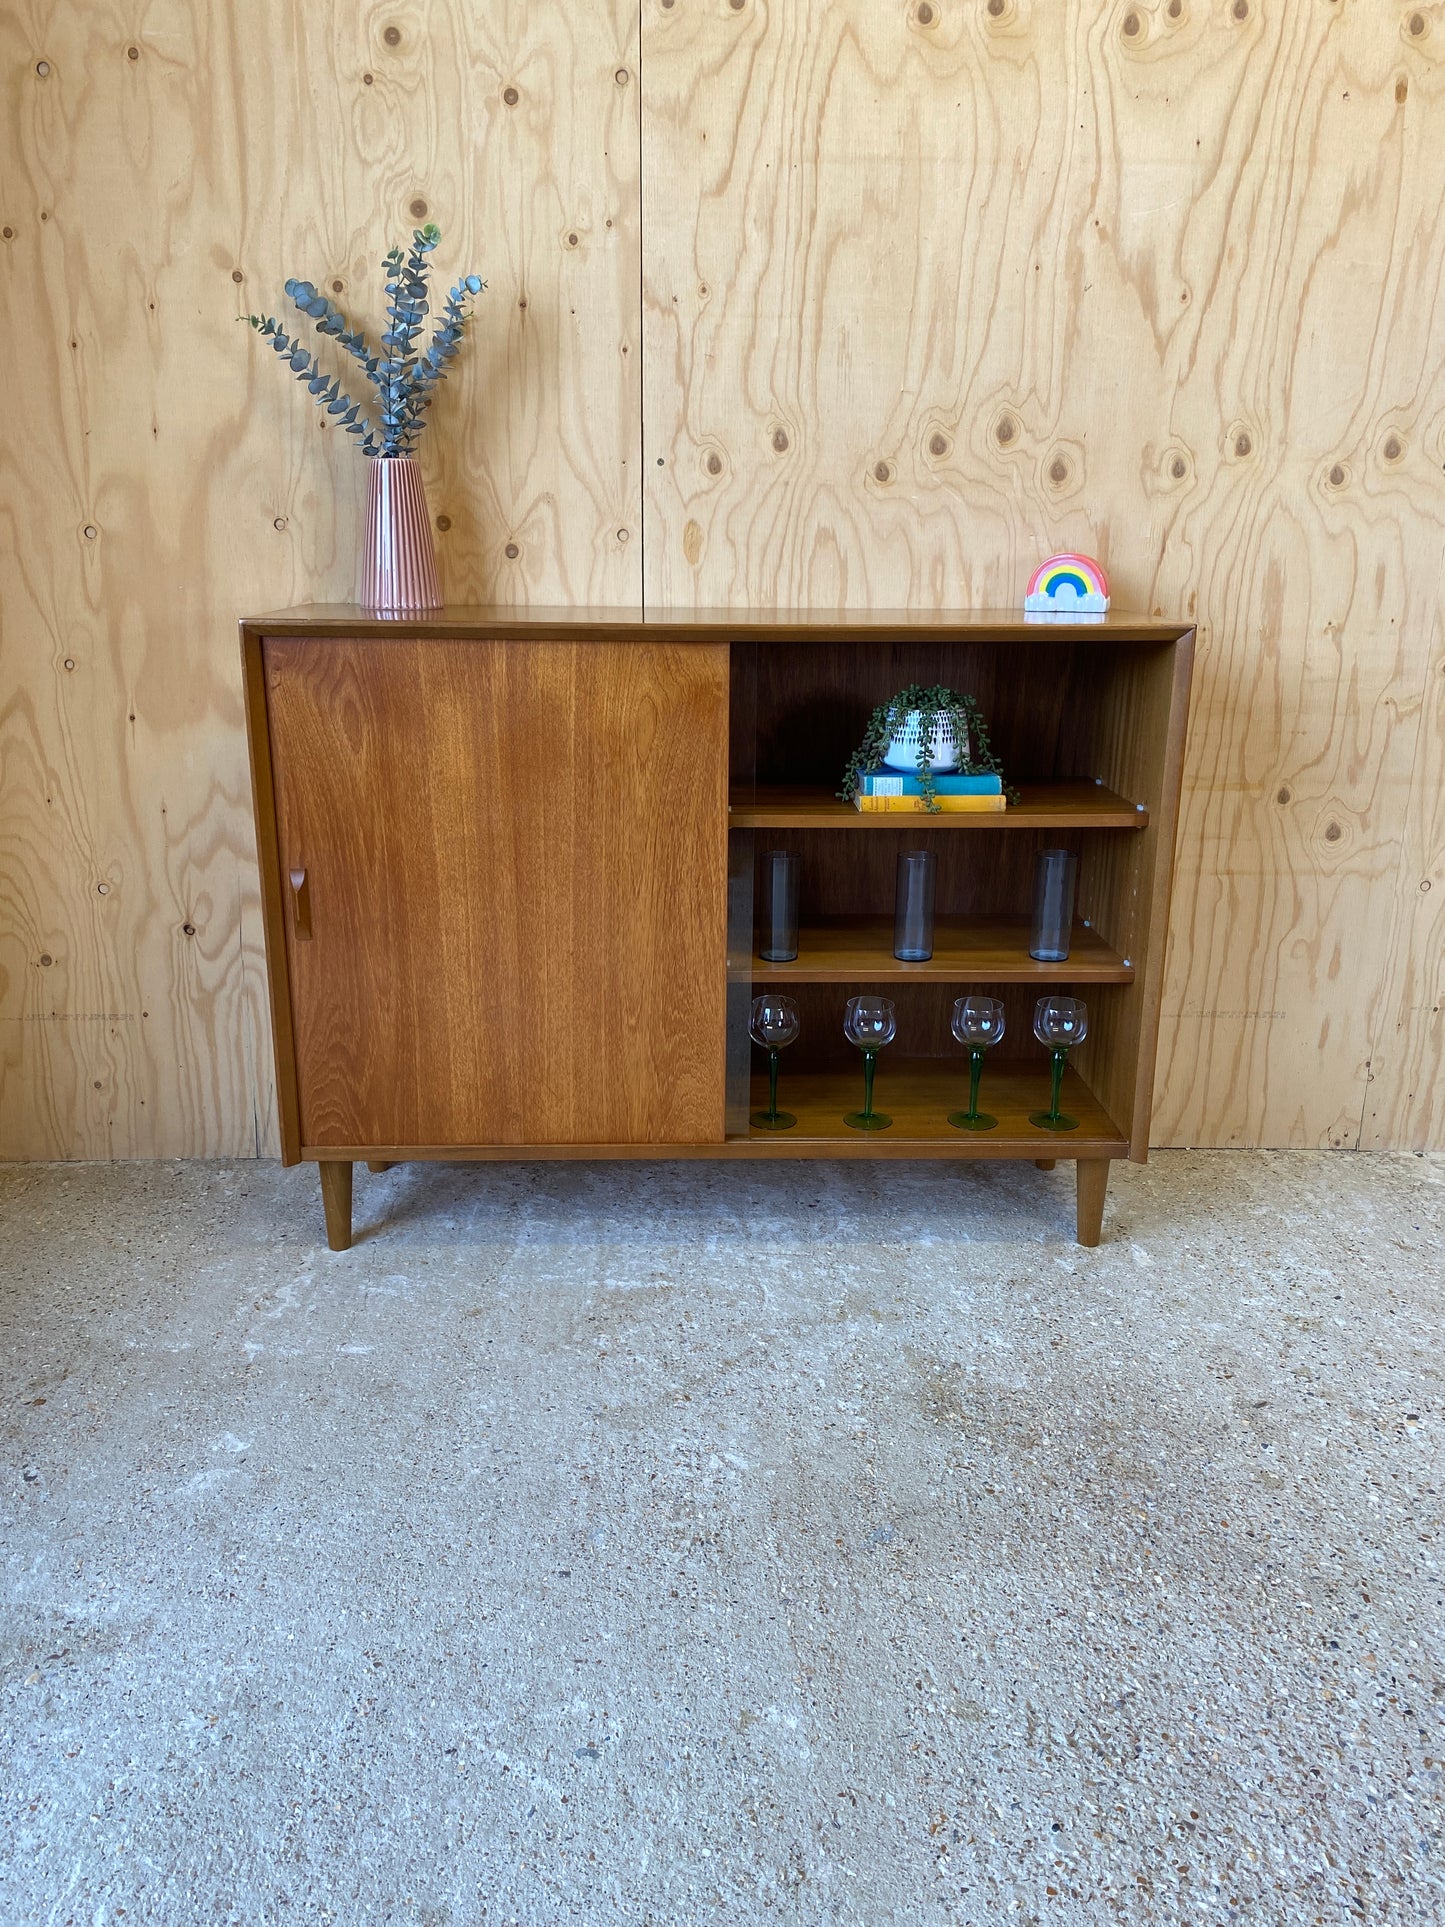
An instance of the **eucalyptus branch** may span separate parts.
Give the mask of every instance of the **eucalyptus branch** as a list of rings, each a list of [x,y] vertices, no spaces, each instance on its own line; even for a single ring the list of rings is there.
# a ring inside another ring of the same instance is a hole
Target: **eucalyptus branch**
[[[375,354],[360,329],[352,329],[345,315],[309,281],[288,278],[284,290],[296,308],[314,322],[319,335],[334,340],[358,365],[373,388],[376,424],[323,368],[272,316],[244,316],[283,358],[313,397],[372,456],[399,457],[412,455],[435,390],[461,345],[470,316],[469,299],[487,286],[476,274],[464,276],[449,292],[428,347],[418,354],[417,343],[429,311],[428,282],[431,255],[441,239],[440,230],[432,223],[415,230],[409,251],[393,246],[384,259],[387,325]]]

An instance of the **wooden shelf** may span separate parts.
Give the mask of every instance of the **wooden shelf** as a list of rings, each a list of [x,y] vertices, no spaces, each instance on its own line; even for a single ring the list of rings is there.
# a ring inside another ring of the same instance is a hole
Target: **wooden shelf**
[[[1148,810],[1098,783],[1020,785],[1020,802],[998,813],[861,812],[822,787],[763,787],[733,792],[728,819],[732,828],[771,828],[916,831],[994,830],[1143,829],[1148,823]]]
[[[875,982],[885,978],[964,983],[1131,983],[1135,970],[1091,928],[1075,923],[1069,959],[1062,963],[1041,962],[1028,955],[1029,919],[997,917],[939,917],[936,922],[934,955],[928,962],[903,962],[892,955],[893,923],[891,916],[818,918],[800,927],[798,959],[790,962],[770,962],[755,954],[750,975],[755,984]]]
[[[817,609],[751,604],[747,609],[715,608],[682,612],[623,606],[452,605],[399,617],[382,615],[355,603],[311,603],[244,620],[243,629],[261,635],[335,639],[413,637],[514,640],[521,636],[585,642],[646,639],[702,644],[754,640],[768,643],[837,644],[889,649],[912,637],[931,643],[953,639],[1000,645],[1039,642],[1110,645],[1125,642],[1161,647],[1190,634],[1192,625],[1113,607],[1104,617],[1067,618],[1027,614],[1016,606],[999,609]]]
[[[779,1086],[779,1108],[797,1115],[797,1126],[781,1132],[750,1130],[747,1143],[768,1142],[779,1156],[920,1155],[920,1147],[931,1147],[934,1155],[1035,1158],[1124,1155],[1129,1147],[1122,1133],[1072,1067],[1066,1070],[1060,1108],[1080,1121],[1078,1130],[1052,1134],[1027,1122],[1030,1112],[1048,1109],[1049,1065],[1043,1051],[1028,1061],[985,1062],[979,1109],[998,1118],[998,1129],[984,1133],[967,1133],[948,1124],[948,1113],[966,1106],[969,1080],[966,1056],[945,1060],[890,1058],[887,1049],[879,1054],[874,1106],[895,1120],[885,1132],[865,1133],[846,1126],[842,1117],[862,1105],[862,1057],[845,1071],[789,1071],[784,1051]],[[764,1110],[767,1103],[767,1075],[752,1078],[752,1110]]]

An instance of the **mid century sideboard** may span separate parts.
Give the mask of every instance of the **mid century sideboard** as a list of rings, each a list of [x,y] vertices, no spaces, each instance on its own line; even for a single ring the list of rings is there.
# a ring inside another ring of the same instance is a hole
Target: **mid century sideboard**
[[[1015,612],[707,615],[451,608],[422,618],[386,619],[334,604],[243,620],[241,635],[284,1162],[317,1161],[330,1247],[350,1246],[353,1162],[562,1158],[900,1158],[1076,1160],[1078,1240],[1098,1243],[1111,1158],[1146,1158],[1193,632],[1188,624],[1116,613],[1089,622],[1031,621]],[[1017,800],[1002,815],[862,815],[833,793],[873,706],[907,683],[946,683],[977,697]],[[952,999],[971,988],[1006,1000],[1008,1033],[984,1072],[995,1132],[966,1134],[946,1122],[967,1087],[967,1060],[949,1032]],[[1030,1035],[1033,1000],[1051,986],[1087,999],[1091,1031],[1066,1072],[1065,1103],[1080,1128],[1050,1136],[1027,1121],[1047,1098],[1048,1058]],[[788,988],[801,1009],[801,1035],[783,1058],[784,1100],[799,1122],[785,1133],[749,1129],[766,1085],[746,1028],[750,997],[762,985]],[[754,951],[754,852],[784,844],[802,856],[802,927],[796,963],[765,963]],[[1028,912],[1035,851],[1062,844],[1079,853],[1079,909],[1069,960],[1046,965],[1028,955]],[[896,1000],[899,1036],[878,1060],[878,1103],[895,1118],[887,1132],[860,1134],[842,1122],[859,1101],[860,1059],[841,1033],[844,1000],[870,988]],[[937,940],[929,963],[894,959],[890,916],[896,853],[923,840],[938,853]]]

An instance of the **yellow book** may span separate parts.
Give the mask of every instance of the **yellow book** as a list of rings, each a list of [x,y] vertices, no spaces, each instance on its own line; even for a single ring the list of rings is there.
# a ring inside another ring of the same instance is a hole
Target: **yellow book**
[[[1002,813],[1006,808],[1006,799],[1002,794],[992,795],[944,794],[936,798],[937,811],[929,812],[924,797],[900,796],[867,796],[855,794],[854,807],[864,813],[946,813],[967,813],[971,814]]]

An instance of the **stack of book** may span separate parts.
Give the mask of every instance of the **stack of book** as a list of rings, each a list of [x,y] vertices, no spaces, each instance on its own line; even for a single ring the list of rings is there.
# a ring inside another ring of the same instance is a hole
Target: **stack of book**
[[[854,798],[855,807],[861,812],[894,813],[920,813],[929,809],[919,775],[882,770],[861,776]],[[998,813],[1007,808],[1001,778],[996,774],[978,775],[939,774],[932,778],[936,807],[941,813]]]

